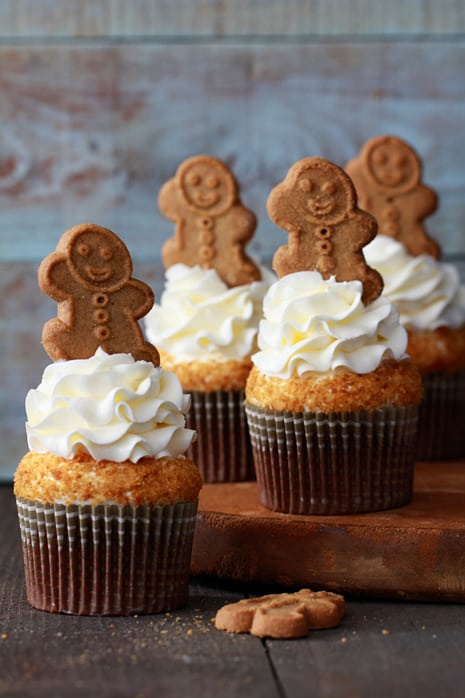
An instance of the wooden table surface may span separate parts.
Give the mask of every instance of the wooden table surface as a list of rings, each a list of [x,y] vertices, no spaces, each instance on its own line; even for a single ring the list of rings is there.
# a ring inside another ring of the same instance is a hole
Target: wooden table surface
[[[463,648],[465,636],[465,604],[428,603],[347,598],[347,613],[341,625],[335,629],[312,632],[307,638],[296,640],[261,640],[248,635],[233,635],[217,631],[211,623],[217,609],[227,602],[271,591],[270,587],[228,583],[209,578],[192,577],[189,603],[184,609],[159,615],[122,618],[116,617],[80,617],[50,614],[31,609],[25,599],[22,562],[14,499],[10,484],[0,487],[1,524],[0,529],[0,696],[47,698],[65,697],[134,698],[183,696],[208,698],[244,696],[248,698],[327,697],[346,696],[380,698],[397,696],[448,697],[463,696],[465,675]]]

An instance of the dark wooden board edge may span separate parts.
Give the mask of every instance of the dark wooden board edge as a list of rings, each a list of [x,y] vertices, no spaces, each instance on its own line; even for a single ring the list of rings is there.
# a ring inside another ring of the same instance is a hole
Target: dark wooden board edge
[[[465,462],[417,465],[413,503],[398,509],[362,515],[329,517],[296,517],[268,511],[259,503],[257,483],[205,485],[202,492],[194,542],[192,572],[235,581],[279,584],[285,587],[301,587],[322,588],[358,596],[432,601],[465,602]]]

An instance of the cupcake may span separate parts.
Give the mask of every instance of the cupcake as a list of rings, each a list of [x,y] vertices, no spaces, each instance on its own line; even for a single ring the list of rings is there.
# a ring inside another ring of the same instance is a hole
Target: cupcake
[[[163,186],[159,196],[160,209],[165,216],[176,223],[175,234],[163,245],[162,256],[166,270],[165,287],[159,304],[155,304],[144,320],[147,339],[157,342],[163,367],[177,374],[183,387],[191,396],[192,406],[188,416],[188,425],[197,432],[197,438],[188,450],[189,457],[194,460],[206,482],[240,481],[254,479],[254,473],[250,441],[243,407],[245,382],[251,367],[251,355],[256,349],[256,337],[264,294],[274,276],[245,253],[244,247],[253,235],[256,225],[255,215],[244,207],[239,197],[237,182],[225,164],[209,156],[195,156],[183,162],[172,179]]]
[[[154,303],[150,288],[131,276],[131,261],[127,249],[113,232],[89,223],[73,228],[62,236],[55,251],[44,260],[39,269],[39,284],[44,292],[59,302],[57,316],[44,325],[42,341],[53,362],[45,368],[40,385],[26,395],[26,430],[29,449],[17,467],[14,484],[23,550],[27,599],[33,607],[46,611],[88,615],[121,615],[162,612],[187,603],[191,553],[201,477],[194,463],[184,456],[195,434],[184,425],[189,402],[177,377],[159,366],[157,349],[145,341],[137,321]]]
[[[376,234],[376,219],[358,208],[354,186],[344,171],[326,160],[310,157],[293,164],[283,182],[273,189],[266,204],[272,221],[289,232],[289,243],[276,251],[272,265],[279,278],[266,293],[258,336],[258,351],[252,356],[253,366],[246,384],[246,410],[261,501],[268,509],[293,514],[345,514],[375,511],[407,504],[412,498],[414,454],[419,404],[423,395],[420,373],[406,354],[407,335],[391,302],[381,293],[383,284],[380,275],[366,264],[362,249]]]
[[[439,460],[465,457],[465,434],[462,428],[462,415],[465,409],[465,289],[454,266],[440,261],[441,247],[427,234],[423,219],[437,208],[437,195],[421,181],[422,164],[418,155],[409,144],[393,136],[383,136],[369,140],[362,149],[360,155],[349,163],[346,168],[355,183],[360,201],[379,220],[379,234],[365,249],[366,260],[382,274],[385,286],[384,293],[398,309],[401,322],[408,331],[408,352],[421,371],[424,385],[424,399],[420,408],[417,456],[418,460]]]
[[[465,411],[465,286],[461,284],[457,270],[453,265],[444,263],[427,254],[412,256],[400,242],[387,236],[379,235],[365,249],[366,260],[381,273],[385,282],[384,293],[397,308],[401,322],[408,332],[408,352],[421,371],[424,387],[424,399],[420,407],[417,459],[422,460],[458,459],[465,457],[465,433],[463,429],[463,415]]]

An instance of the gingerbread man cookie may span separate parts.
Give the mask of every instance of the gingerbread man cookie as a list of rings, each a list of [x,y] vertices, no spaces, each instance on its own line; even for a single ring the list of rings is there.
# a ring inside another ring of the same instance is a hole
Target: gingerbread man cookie
[[[440,257],[440,246],[429,237],[422,223],[425,218],[437,209],[437,197],[434,191],[421,183],[422,165],[419,156],[409,144],[395,136],[386,135],[370,139],[363,147],[359,155],[347,164],[346,169],[356,187],[360,205],[377,218],[380,233],[398,239],[412,255],[428,254],[436,258]]]
[[[223,606],[217,613],[214,622],[217,629],[238,633],[250,632],[250,634],[260,637],[287,638],[296,638],[306,636],[311,629],[333,628],[339,624],[345,612],[345,604],[343,596],[330,592],[324,591],[314,592],[308,589],[303,589],[297,592],[291,593],[270,594],[262,597],[246,599]]]
[[[157,349],[151,344],[145,341],[137,320],[145,315],[152,307],[154,300],[153,292],[146,284],[132,277],[132,261],[126,246],[112,231],[94,224],[83,224],[72,228],[62,235],[54,252],[47,256],[39,266],[38,278],[40,289],[58,303],[57,317],[50,320],[43,326],[42,343],[52,360],[90,358],[100,346],[106,353],[131,353],[136,360],[150,361],[158,367],[160,358]]]
[[[244,207],[239,197],[238,184],[228,167],[218,159],[203,154],[186,159],[179,167],[174,177],[164,184],[159,194],[159,206],[162,213],[176,224],[175,236],[167,240],[162,249],[162,258],[166,268],[178,263],[183,263],[189,266],[199,265],[203,268],[214,268],[225,283],[231,287],[261,279],[260,269],[244,251],[244,246],[252,237],[256,227],[256,217],[251,211]]]
[[[279,277],[298,271],[317,270],[325,280],[333,276],[339,281],[360,280],[363,284],[363,302],[369,303],[380,295],[384,283],[378,272],[367,265],[361,249],[376,236],[377,224],[373,216],[357,207],[357,200],[354,186],[345,172],[335,164],[318,157],[309,157],[295,163],[288,172],[286,178],[271,191],[267,203],[267,209],[272,221],[288,232],[288,244],[277,249],[273,259],[273,267]]]

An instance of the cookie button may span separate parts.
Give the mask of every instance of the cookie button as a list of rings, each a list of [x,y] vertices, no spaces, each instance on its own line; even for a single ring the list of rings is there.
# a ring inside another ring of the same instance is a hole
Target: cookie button
[[[202,245],[199,250],[200,256],[203,262],[207,262],[212,260],[215,256],[216,253],[214,248],[210,245]]]
[[[397,238],[400,234],[401,230],[399,223],[394,221],[389,221],[384,223],[382,227],[382,232],[389,236]]]
[[[317,238],[323,239],[327,239],[331,237],[332,232],[330,228],[328,226],[316,229],[315,233]]]
[[[206,216],[197,220],[197,224],[201,229],[210,230],[213,228],[213,219],[210,217]]]
[[[381,214],[381,218],[386,221],[398,221],[400,218],[400,210],[396,206],[392,205],[383,209]]]
[[[215,241],[215,237],[214,233],[210,230],[206,229],[201,231],[199,235],[199,239],[202,244],[207,246],[211,246],[214,242]]]
[[[103,324],[107,323],[110,318],[110,315],[108,311],[104,308],[100,308],[95,311],[94,311],[93,315],[95,322],[99,324]]]
[[[329,255],[332,253],[333,247],[332,243],[328,240],[321,240],[316,243],[316,247],[319,253],[323,255]]]
[[[106,307],[109,301],[109,296],[108,294],[99,292],[100,293],[95,293],[92,295],[91,302],[94,307]]]
[[[111,335],[111,332],[107,325],[103,325],[95,328],[94,329],[94,336],[100,341],[105,341],[109,339]]]

